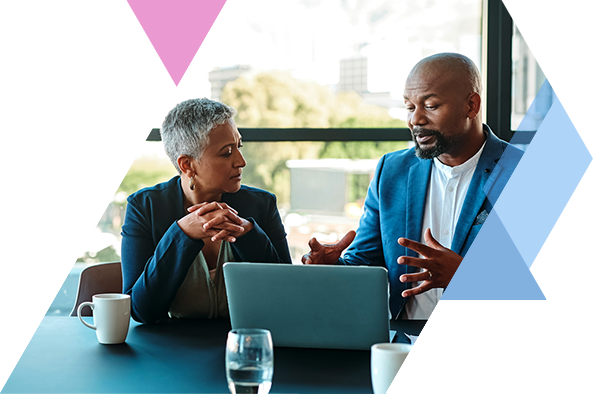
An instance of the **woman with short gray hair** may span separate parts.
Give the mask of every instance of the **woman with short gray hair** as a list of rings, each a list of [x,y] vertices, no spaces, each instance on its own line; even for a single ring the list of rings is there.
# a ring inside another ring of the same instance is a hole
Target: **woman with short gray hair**
[[[160,132],[165,151],[172,162],[177,171],[181,174],[180,168],[176,160],[182,155],[187,155],[199,159],[209,142],[209,133],[216,127],[233,120],[237,113],[235,109],[222,103],[203,98],[185,101],[179,104],[169,112],[164,121]]]
[[[122,264],[124,293],[131,295],[133,319],[147,324],[166,317],[228,317],[228,310],[222,264],[229,261],[291,263],[285,232],[277,209],[275,196],[269,192],[240,184],[246,162],[241,152],[242,139],[233,119],[237,110],[222,103],[204,98],[184,101],[169,112],[162,125],[161,136],[165,150],[179,174],[169,181],[138,191],[129,197],[125,220],[122,230]]]

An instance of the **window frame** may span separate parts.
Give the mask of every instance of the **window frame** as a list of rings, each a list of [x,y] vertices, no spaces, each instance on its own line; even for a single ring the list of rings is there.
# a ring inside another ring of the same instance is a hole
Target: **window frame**
[[[498,137],[509,142],[516,132],[511,129],[512,97],[512,53],[513,19],[594,19],[594,3],[587,5],[579,0],[497,0],[495,1],[487,1],[487,30],[486,67],[483,71],[487,74],[486,99],[487,123]],[[529,144],[537,131],[522,131],[513,142],[520,144]]]
[[[484,50],[482,51],[483,77],[486,88],[486,93],[484,97],[486,116],[486,122],[497,137],[509,142],[516,133],[511,128],[512,92],[512,55],[513,21],[502,0],[483,0],[482,6],[483,10],[482,30],[483,39],[482,43]],[[410,130],[406,128],[240,128],[244,142],[320,141],[412,141]],[[514,139],[514,143],[529,144],[536,131],[523,131]],[[159,129],[154,127],[145,141],[161,141]]]
[[[278,142],[315,141],[339,141],[343,142],[354,141],[412,141],[410,130],[407,128],[239,128],[244,142]],[[159,128],[153,128],[150,133],[146,141],[161,141]]]

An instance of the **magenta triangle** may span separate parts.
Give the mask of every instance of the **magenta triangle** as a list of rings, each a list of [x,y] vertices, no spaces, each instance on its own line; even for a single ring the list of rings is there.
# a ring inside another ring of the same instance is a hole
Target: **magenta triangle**
[[[126,107],[128,128],[131,138],[132,149],[137,153],[148,135],[178,84],[225,3],[225,0],[214,0],[206,1],[184,0],[156,1],[152,0],[126,0]]]

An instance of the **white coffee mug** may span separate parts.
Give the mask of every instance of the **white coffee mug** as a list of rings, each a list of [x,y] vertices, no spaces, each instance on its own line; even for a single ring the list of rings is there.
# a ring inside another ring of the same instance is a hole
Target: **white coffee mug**
[[[130,296],[125,294],[97,294],[92,297],[92,302],[84,302],[80,304],[77,310],[77,316],[84,325],[96,331],[98,341],[103,344],[117,344],[125,342],[128,331],[130,319]],[[93,311],[94,326],[84,321],[81,316],[81,311],[84,306],[89,306]]]
[[[387,391],[404,361],[412,348],[412,345],[400,343],[380,343],[372,346],[371,351],[371,374],[373,390],[374,394],[386,394]]]

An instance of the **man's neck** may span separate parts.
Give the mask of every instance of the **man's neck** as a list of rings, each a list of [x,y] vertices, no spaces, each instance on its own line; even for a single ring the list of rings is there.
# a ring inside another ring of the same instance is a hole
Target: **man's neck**
[[[439,156],[438,155],[438,160],[442,163],[448,166],[453,167],[458,166],[464,163],[471,158],[481,149],[487,138],[487,133],[483,129],[482,124],[479,132],[472,133],[473,137],[469,142],[456,152],[452,153],[445,153]]]

